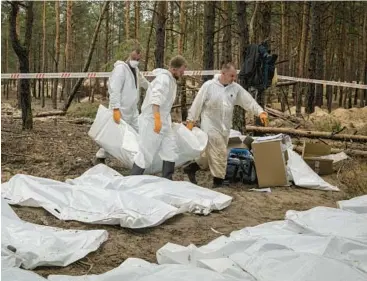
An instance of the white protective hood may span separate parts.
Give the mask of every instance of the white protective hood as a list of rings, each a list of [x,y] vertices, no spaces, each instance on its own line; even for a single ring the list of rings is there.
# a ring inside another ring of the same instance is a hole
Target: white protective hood
[[[148,116],[152,116],[152,105],[155,104],[160,106],[160,111],[162,123],[168,118],[170,119],[170,114],[173,103],[176,97],[177,89],[177,83],[171,72],[165,69],[159,68],[152,70],[152,72],[155,77],[146,93],[146,95],[141,108],[142,115]]]
[[[149,83],[146,78],[142,76],[138,68],[135,68],[136,72],[137,86],[136,85],[134,76],[129,66],[126,62],[118,60],[114,64],[114,68],[110,76],[108,82],[109,100],[109,106],[111,109],[118,108],[122,111],[123,117],[126,120],[130,120],[134,115],[137,111],[137,105],[139,101],[140,95],[139,93],[140,87],[146,89],[149,87]]]

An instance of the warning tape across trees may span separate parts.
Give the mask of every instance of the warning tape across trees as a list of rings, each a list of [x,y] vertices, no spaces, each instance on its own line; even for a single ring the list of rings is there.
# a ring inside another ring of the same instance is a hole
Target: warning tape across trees
[[[112,72],[66,72],[64,73],[9,73],[1,74],[1,79],[45,79],[60,78],[64,79],[69,78],[108,78]],[[326,85],[342,87],[354,88],[361,89],[367,89],[367,85],[361,84],[336,81],[331,81],[294,77],[278,75],[278,79],[283,80],[293,81],[305,83],[310,83]],[[212,75],[220,73],[220,70],[195,70],[193,71],[185,71],[185,76],[195,76]],[[144,76],[149,77],[154,77],[155,75],[151,72],[141,72]]]

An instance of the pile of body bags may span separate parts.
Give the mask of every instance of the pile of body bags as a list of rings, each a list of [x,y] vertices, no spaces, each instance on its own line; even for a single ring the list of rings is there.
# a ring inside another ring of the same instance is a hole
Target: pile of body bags
[[[337,202],[340,209],[325,207],[316,207],[306,211],[286,211],[285,220],[266,223],[253,227],[247,227],[238,231],[234,231],[228,236],[221,236],[206,245],[199,247],[194,245],[184,246],[168,243],[156,252],[158,264],[135,258],[128,258],[117,268],[99,275],[70,276],[64,275],[50,275],[45,279],[36,273],[16,267],[21,264],[23,268],[32,268],[42,265],[50,265],[65,266],[94,250],[108,237],[104,231],[81,231],[63,230],[42,226],[38,226],[21,221],[3,200],[2,205],[2,229],[21,227],[28,230],[20,235],[2,236],[2,281],[112,281],[123,280],[146,281],[200,280],[212,281],[217,280],[240,281],[321,281],[367,281],[367,195],[347,200]],[[35,236],[34,232],[38,227],[43,231]],[[31,256],[28,252],[40,254]]]

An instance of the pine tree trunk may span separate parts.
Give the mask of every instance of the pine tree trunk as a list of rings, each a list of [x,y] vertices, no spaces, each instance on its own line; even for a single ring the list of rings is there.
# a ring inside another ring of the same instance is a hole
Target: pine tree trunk
[[[333,93],[333,88],[335,87],[328,85],[327,88],[327,95],[328,99],[327,97],[328,109],[328,110],[330,114],[332,109],[332,105],[333,97],[332,99]]]
[[[247,3],[243,1],[236,1],[236,12],[238,25],[239,35],[239,44],[240,62],[239,66],[242,66],[245,56],[246,48],[249,43],[248,23],[247,22]]]
[[[188,22],[185,17],[184,23],[184,27],[183,31],[184,29],[183,42],[183,53],[184,55],[187,48],[187,46],[188,36],[186,35],[186,31],[188,28]],[[184,2],[186,2],[185,0]]]
[[[178,39],[178,54],[181,55],[183,54],[184,46],[184,40],[186,27],[185,8],[185,1],[181,1],[180,4],[180,33]],[[181,120],[185,121],[187,118],[187,113],[188,115],[186,104],[187,97],[186,96],[186,89],[185,87],[186,83],[186,79],[183,77],[181,80],[180,86],[181,90],[180,96],[181,104]]]
[[[109,38],[110,34],[109,33],[109,25],[110,11],[109,6],[108,4],[106,12],[105,31],[104,58],[105,67],[104,71],[106,72],[108,71],[107,68],[108,60]],[[102,100],[106,100],[107,96],[107,78],[104,78],[103,81]]]
[[[130,0],[125,0],[125,40],[128,40],[130,37]]]
[[[139,35],[140,19],[140,1],[136,1],[134,2],[135,18],[135,36],[134,36],[136,40],[139,40]]]
[[[38,71],[36,72],[40,73],[41,71],[41,51],[42,53],[41,46],[42,46],[41,41],[40,34],[39,34],[38,38],[39,40],[38,49],[38,58],[37,63]],[[38,87],[37,98],[40,99],[41,99],[42,84],[42,80],[40,79],[37,80]]]
[[[183,47],[185,31],[185,1],[181,1],[180,4],[180,33],[178,39],[178,54],[182,55],[183,53]]]
[[[232,53],[231,40],[232,36],[231,31],[231,24],[232,6],[231,8],[232,2],[230,1],[223,1],[222,3],[223,15],[224,20],[223,21],[224,28],[223,29],[222,50],[221,55],[220,66],[225,63],[232,62]]]
[[[120,45],[121,44],[123,35],[122,36],[123,30],[123,24],[125,21],[125,19],[123,17],[124,13],[123,12],[123,2],[121,1],[117,4],[118,16],[118,45]],[[123,18],[123,20],[119,20],[122,18]]]
[[[281,4],[281,47],[280,54],[282,54],[281,58],[282,57],[286,59],[288,59],[288,46],[285,44],[289,44],[288,40],[287,42],[288,27],[286,19],[287,15],[287,7],[285,1],[282,1]],[[286,64],[281,64],[280,69],[280,73],[281,71],[282,75],[285,75],[286,69]]]
[[[261,3],[261,33],[260,40],[261,42],[265,40],[270,39],[271,19],[271,15],[272,3],[273,2],[267,1],[263,3]]]
[[[259,8],[259,2],[255,2],[254,5],[255,5],[253,13],[250,21],[249,28],[249,44],[256,43],[255,40],[255,23],[257,12]]]
[[[19,80],[15,80],[16,89],[17,93],[17,108],[20,109],[21,109],[21,97],[20,93],[21,85],[21,81]],[[16,33],[19,37],[20,33],[20,17],[17,16],[16,19]],[[20,69],[20,63],[18,60],[17,64],[17,68]],[[40,53],[39,51],[39,55],[40,57]]]
[[[236,1],[236,12],[239,34],[239,43],[240,63],[239,65],[241,68],[244,61],[245,56],[246,48],[249,42],[248,26],[247,22],[246,11],[247,7],[247,3],[243,1]],[[245,111],[241,107],[235,106],[233,117],[233,128],[244,134],[245,128]],[[238,82],[243,86],[243,80]]]
[[[215,64],[215,69],[220,69],[220,58],[221,48],[220,50],[221,45],[220,40],[221,42],[220,34],[221,34],[219,30],[221,29],[221,13],[218,12],[216,16],[215,18],[214,16],[214,30],[218,30],[219,31],[215,32],[215,42],[213,42],[215,49],[215,56],[214,60]],[[205,21],[204,23],[204,41],[205,39]],[[215,8],[216,10],[216,3],[214,3]],[[203,77],[203,78],[205,82],[205,77]]]
[[[205,49],[203,56],[203,69],[206,70],[212,70],[214,67],[214,39],[215,17],[215,7],[216,3],[214,2],[209,1],[204,3],[204,51]],[[213,75],[206,75],[208,76],[203,76],[203,78],[204,82],[210,79],[212,79]]]
[[[36,53],[35,48],[36,48],[36,44],[33,42],[32,54],[33,60],[33,72],[36,73],[37,71],[36,57]],[[33,98],[36,99],[37,97],[37,80],[33,80],[32,85],[33,88],[32,93]]]
[[[345,64],[344,51],[345,45],[346,31],[344,18],[343,17],[341,24],[341,30],[339,48],[338,58],[339,60],[339,66],[338,70],[339,70],[338,76],[344,83],[345,79],[345,70],[344,72]],[[344,87],[340,87],[339,100],[339,107],[343,107],[343,103],[345,105],[346,94],[344,93],[343,92]],[[343,5],[343,11],[345,7],[345,6],[344,2]],[[343,94],[345,94],[345,97],[343,97]]]
[[[362,35],[362,46],[363,48],[362,61],[360,69],[360,76],[359,78],[361,82],[367,84],[367,47],[366,49],[367,43],[367,8],[364,4],[363,7],[363,11],[364,17],[363,15]],[[363,107],[367,105],[364,98],[365,96],[367,99],[367,90],[360,90],[360,107]]]
[[[160,1],[158,4],[158,10],[156,28],[156,39],[155,60],[155,67],[158,68],[164,68],[165,58],[164,54],[165,55],[164,51],[165,47],[165,37],[167,6],[167,2],[165,1]]]
[[[313,1],[311,4],[311,23],[310,21],[311,29],[311,44],[309,60],[309,79],[321,79],[322,71],[322,61],[321,30],[320,31],[321,25],[320,26],[321,16],[321,7],[319,2]],[[310,114],[314,112],[315,104],[315,92],[317,98],[316,102],[318,106],[322,106],[322,96],[323,94],[322,89],[322,85],[317,85],[310,82],[308,86],[306,112]]]
[[[323,58],[324,56],[324,47],[321,28],[321,20],[323,16],[323,9],[324,11],[323,3],[316,1],[314,1],[315,9],[316,14],[314,19],[315,21],[315,37],[316,43],[315,41],[316,53],[316,59],[315,78],[318,79],[323,80],[324,78],[323,74],[324,70]],[[316,96],[315,105],[320,107],[323,106],[323,86],[318,84],[315,84],[316,90],[315,94]]]
[[[5,47],[5,72],[8,73],[9,69],[9,28],[7,28],[7,32],[5,40],[6,40]],[[5,96],[8,101],[9,98],[9,80],[6,80],[5,83]]]
[[[59,0],[55,0],[55,11],[56,17],[55,22],[56,20],[55,41],[55,53],[54,72],[57,73],[58,71],[59,60],[60,54],[60,4]],[[58,80],[57,78],[53,80],[52,99],[52,105],[53,109],[57,109],[57,100],[58,84]]]
[[[46,1],[44,1],[43,4],[43,8],[42,25],[43,29],[42,46],[42,72],[45,73],[46,57]],[[41,102],[41,106],[42,108],[45,107],[45,79],[42,79],[42,83]]]
[[[16,23],[18,17],[19,7],[19,2],[11,2],[11,7],[9,21],[9,30],[12,46],[18,58],[19,62],[19,71],[22,73],[29,73],[29,53],[31,42],[32,37],[33,15],[33,3],[31,0],[30,2],[26,2],[25,7],[26,12],[25,19],[25,33],[23,43],[22,45],[20,41],[16,29],[17,24]],[[31,105],[31,97],[29,83],[29,79],[20,79],[20,102],[22,114],[22,128],[31,130],[33,127],[33,121]]]
[[[198,21],[199,20],[197,16],[196,17],[197,12],[197,8],[198,4],[194,2],[193,1],[193,5],[191,17],[192,18],[194,19],[193,30],[194,30],[193,35],[193,49],[191,61],[196,61],[197,56],[198,52],[198,46],[200,43],[198,39],[199,28]]]
[[[65,57],[66,61],[65,70],[66,72],[70,72],[72,71],[71,67],[72,59],[72,10],[73,0],[67,0],[67,7],[66,28],[66,36],[65,53]],[[71,88],[71,79],[66,79],[65,83],[66,85],[65,89],[67,98],[70,94]]]
[[[149,58],[150,50],[150,45],[153,29],[154,24],[156,15],[157,3],[158,2],[155,2],[154,7],[154,12],[152,13],[152,17],[151,24],[149,32],[147,44],[145,58],[145,62],[144,71],[147,71],[148,67]]]
[[[300,47],[299,57],[298,68],[298,77],[303,77],[304,73],[304,68],[306,53],[308,30],[309,20],[310,2],[305,1],[303,5],[303,6],[302,29]],[[295,89],[296,87],[296,114],[299,115],[301,114],[302,100],[302,92],[300,88],[299,87],[300,83],[297,83]]]
[[[166,41],[170,43],[167,44],[167,49],[169,49],[169,53],[171,56],[174,52],[175,45],[174,30],[174,21],[175,23],[174,13],[176,5],[176,2],[172,1],[170,1],[169,4],[169,18],[168,25],[170,30],[171,31],[167,32],[166,38],[167,36]],[[182,26],[181,27],[182,29]]]

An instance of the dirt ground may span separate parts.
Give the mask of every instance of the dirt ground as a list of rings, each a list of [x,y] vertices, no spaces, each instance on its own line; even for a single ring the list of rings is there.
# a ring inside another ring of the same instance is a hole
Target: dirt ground
[[[317,206],[327,206],[336,207],[336,201],[367,193],[367,165],[365,160],[356,158],[347,161],[333,174],[324,178],[329,182],[339,186],[341,192],[327,192],[303,189],[294,187],[284,187],[272,188],[272,193],[260,193],[248,191],[252,186],[235,185],[217,190],[233,197],[233,203],[225,210],[213,213],[205,217],[192,214],[185,214],[172,218],[159,226],[141,231],[136,231],[115,226],[90,225],[73,221],[69,222],[60,221],[41,208],[13,207],[15,211],[23,220],[38,224],[59,227],[67,229],[106,229],[109,234],[109,239],[95,252],[65,268],[57,267],[39,267],[34,271],[44,276],[51,274],[59,274],[78,275],[103,273],[116,267],[129,257],[143,258],[151,262],[156,262],[155,254],[157,250],[168,242],[184,245],[194,244],[199,246],[207,243],[220,235],[214,232],[212,228],[227,235],[234,230],[276,220],[283,220],[286,210],[305,210]],[[20,173],[49,178],[62,181],[79,176],[93,165],[93,160],[98,147],[87,134],[90,125],[78,125],[70,122],[70,117],[47,118],[34,120],[34,130],[31,132],[21,131],[21,120],[3,114],[1,122],[1,156],[2,182],[9,180],[13,175]],[[211,188],[211,178],[208,172],[199,172],[199,185]],[[128,171],[122,169],[117,161],[110,159],[107,165],[127,176]],[[181,169],[177,169],[173,180],[188,180],[184,176]]]

